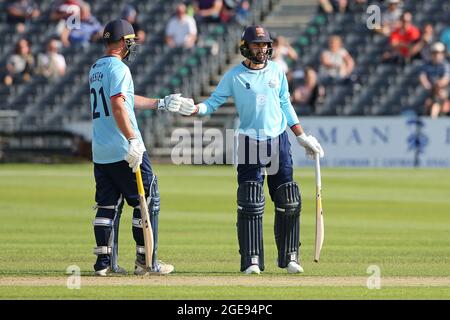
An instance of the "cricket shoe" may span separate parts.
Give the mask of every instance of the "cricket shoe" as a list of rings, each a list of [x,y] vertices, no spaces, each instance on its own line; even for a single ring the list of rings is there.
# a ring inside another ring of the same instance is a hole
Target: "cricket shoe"
[[[304,273],[304,270],[297,262],[291,261],[285,269],[287,269],[287,271],[289,274]]]
[[[137,261],[135,261],[135,267],[134,274],[137,275],[165,275],[173,272],[174,270],[174,266],[169,264],[167,264],[159,260],[158,259],[156,266],[156,268],[151,269],[147,268],[142,264]]]
[[[104,276],[102,277],[111,276],[119,276],[126,275],[127,273],[127,272],[124,268],[118,267],[117,270],[114,271],[110,268],[112,267],[107,267],[107,268],[95,271],[95,275],[98,276]]]
[[[259,274],[261,273],[260,269],[258,265],[252,265],[248,267],[244,272],[246,274]]]

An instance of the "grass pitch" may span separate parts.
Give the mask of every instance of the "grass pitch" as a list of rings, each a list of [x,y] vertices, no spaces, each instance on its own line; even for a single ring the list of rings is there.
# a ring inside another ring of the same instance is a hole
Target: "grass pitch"
[[[315,220],[315,192],[313,168],[296,169],[295,177],[301,188],[303,204],[301,219],[301,260],[306,274],[290,275],[275,266],[276,251],[273,233],[274,208],[271,201],[267,201],[264,219],[264,234],[266,269],[261,276],[245,276],[239,273],[239,258],[236,231],[236,172],[232,166],[183,166],[163,165],[153,166],[158,177],[161,196],[161,207],[158,258],[175,265],[176,273],[167,277],[145,278],[132,276],[102,279],[92,277],[95,257],[92,253],[95,242],[92,223],[95,213],[93,168],[91,164],[78,165],[0,165],[0,299],[450,299],[450,170],[380,169],[334,169],[322,168],[323,202],[325,225],[325,240],[320,263],[313,263]],[[131,208],[125,206],[121,221],[119,264],[132,272],[135,248],[131,232]],[[66,269],[73,264],[81,269],[81,288],[71,290],[66,287],[67,280]],[[367,289],[370,265],[380,269],[380,289]]]

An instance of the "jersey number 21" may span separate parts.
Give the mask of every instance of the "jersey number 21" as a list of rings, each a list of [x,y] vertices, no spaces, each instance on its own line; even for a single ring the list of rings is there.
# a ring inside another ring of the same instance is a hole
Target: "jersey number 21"
[[[93,100],[91,98],[91,101],[93,101],[93,120],[100,117],[100,112],[96,111],[97,107],[97,94],[95,89],[93,88],[92,87],[90,92],[92,96],[93,94]],[[102,101],[105,116],[109,116],[109,112],[108,107],[106,101],[105,95],[104,94],[103,87],[101,87],[98,93],[100,94]]]

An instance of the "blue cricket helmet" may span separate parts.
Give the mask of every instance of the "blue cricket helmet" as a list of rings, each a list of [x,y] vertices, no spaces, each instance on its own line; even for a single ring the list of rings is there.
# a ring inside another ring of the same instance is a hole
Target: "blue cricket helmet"
[[[243,32],[241,37],[240,48],[241,55],[250,60],[255,64],[259,64],[266,63],[272,56],[273,51],[272,46],[273,41],[270,36],[269,32],[263,27],[258,25],[246,27]],[[258,59],[258,57],[250,50],[249,45],[251,43],[267,43],[268,47],[267,52],[263,58],[264,59]]]

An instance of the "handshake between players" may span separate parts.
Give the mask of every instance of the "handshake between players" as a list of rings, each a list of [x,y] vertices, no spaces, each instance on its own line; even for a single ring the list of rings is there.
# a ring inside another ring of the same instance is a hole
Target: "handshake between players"
[[[164,110],[170,112],[178,113],[185,116],[188,116],[196,113],[197,109],[192,99],[182,97],[181,94],[170,94],[161,99],[157,99],[157,110]],[[141,140],[137,137],[132,137],[128,139],[129,143],[128,152],[125,158],[134,174],[142,163],[143,155],[146,150],[144,145]],[[146,108],[141,106],[140,108]]]
[[[182,97],[181,94],[171,94],[159,100],[158,105],[158,110],[164,110],[172,112],[177,112],[185,116],[189,116],[196,112],[196,107],[193,100],[189,98]]]

